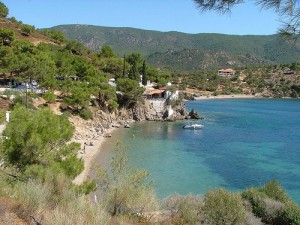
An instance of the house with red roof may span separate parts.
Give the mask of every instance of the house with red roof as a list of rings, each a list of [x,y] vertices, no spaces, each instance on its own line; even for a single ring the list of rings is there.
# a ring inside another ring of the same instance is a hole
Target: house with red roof
[[[218,70],[218,75],[221,76],[230,76],[235,75],[235,70],[231,69],[232,68],[228,68],[226,69],[222,69]]]

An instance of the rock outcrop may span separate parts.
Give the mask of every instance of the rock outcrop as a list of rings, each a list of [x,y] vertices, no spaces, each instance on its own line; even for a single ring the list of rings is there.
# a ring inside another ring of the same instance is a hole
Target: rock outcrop
[[[174,106],[167,105],[166,101],[163,99],[156,99],[154,100],[144,100],[144,102],[141,102],[131,109],[123,110],[119,111],[120,120],[121,119],[131,119],[135,121],[169,121],[182,120],[187,118],[188,114],[183,104],[178,105]]]
[[[136,121],[171,121],[187,119],[189,118],[188,113],[185,108],[186,107],[182,104],[174,106],[167,105],[165,99],[157,99],[153,100],[144,100],[143,102],[139,102],[134,108],[128,109],[120,109],[113,113],[107,113],[101,110],[93,110],[93,120],[85,120],[77,116],[73,116],[69,118],[71,123],[75,125],[74,138],[78,140],[86,140],[97,139],[101,136],[107,134],[109,128],[112,127],[124,126],[126,123]]]
[[[193,108],[190,113],[189,111],[188,118],[191,119],[196,119],[194,120],[205,119],[199,115]]]

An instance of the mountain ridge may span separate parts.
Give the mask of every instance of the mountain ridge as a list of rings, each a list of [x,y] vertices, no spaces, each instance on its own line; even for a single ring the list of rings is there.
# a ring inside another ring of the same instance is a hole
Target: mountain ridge
[[[256,66],[291,63],[291,62],[300,61],[300,53],[299,42],[294,45],[290,45],[277,34],[269,35],[236,35],[209,33],[190,34],[181,32],[173,31],[164,32],[134,28],[105,27],[93,25],[86,25],[75,24],[71,25],[61,25],[50,28],[59,30],[64,32],[67,38],[73,39],[84,44],[95,51],[99,51],[104,44],[108,44],[117,52],[119,56],[133,52],[139,52],[152,66],[163,68],[167,67],[182,71],[194,71],[202,69],[224,67],[228,66],[235,67]],[[205,58],[207,54],[211,56]],[[176,53],[170,55],[170,52]]]

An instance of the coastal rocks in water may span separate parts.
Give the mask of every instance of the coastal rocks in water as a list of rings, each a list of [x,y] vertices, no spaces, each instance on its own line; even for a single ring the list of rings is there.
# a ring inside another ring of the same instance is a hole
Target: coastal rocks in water
[[[188,113],[185,108],[183,104],[180,104],[169,108],[168,112],[172,112],[172,114],[169,113],[168,117],[166,118],[165,119],[165,120],[170,121],[183,120],[187,118],[188,114]]]
[[[181,104],[174,106],[168,105],[165,99],[153,99],[149,100],[144,100],[144,102],[137,105],[133,108],[127,111],[127,117],[136,121],[146,121],[144,120],[153,121],[165,121],[165,120],[169,121],[182,120],[187,118],[188,114],[183,104]]]
[[[205,119],[199,115],[193,108],[189,114],[188,113],[188,118],[191,119],[199,120],[200,119]]]

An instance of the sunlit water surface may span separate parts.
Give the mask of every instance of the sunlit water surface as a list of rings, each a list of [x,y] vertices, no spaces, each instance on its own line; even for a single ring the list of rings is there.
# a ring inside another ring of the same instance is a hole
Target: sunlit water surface
[[[132,124],[130,129],[121,128],[116,132],[116,136],[106,143],[99,159],[107,162],[111,156],[112,149],[117,139],[121,140],[122,146],[128,146],[131,165],[135,167],[146,169],[154,181],[158,196],[162,198],[174,193],[185,194],[191,193],[204,195],[208,190],[223,187],[232,191],[241,190],[249,187],[262,185],[271,180],[278,179],[293,200],[300,204],[300,101],[296,100],[260,99],[229,99],[225,100],[208,100],[187,102],[186,106],[189,110],[193,108],[205,118],[202,122],[206,126],[201,130],[185,130],[181,128],[187,121],[167,122],[145,122]]]

